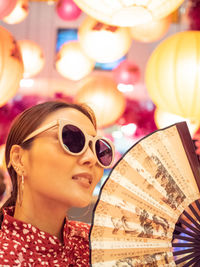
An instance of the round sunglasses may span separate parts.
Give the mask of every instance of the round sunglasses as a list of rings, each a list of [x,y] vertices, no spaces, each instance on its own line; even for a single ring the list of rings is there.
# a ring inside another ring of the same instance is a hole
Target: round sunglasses
[[[62,147],[68,154],[75,155],[79,155],[85,152],[91,142],[92,145],[92,150],[95,154],[99,165],[105,169],[110,168],[113,162],[114,158],[114,147],[112,143],[109,139],[99,136],[94,137],[87,134],[86,132],[73,122],[63,119],[58,119],[34,131],[24,139],[23,143],[43,132],[58,125],[58,138],[60,143]]]

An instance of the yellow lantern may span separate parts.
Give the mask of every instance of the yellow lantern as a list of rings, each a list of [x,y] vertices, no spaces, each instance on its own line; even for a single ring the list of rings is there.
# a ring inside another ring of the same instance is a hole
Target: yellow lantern
[[[90,73],[94,67],[95,62],[91,59],[86,55],[85,55],[80,46],[79,42],[75,41],[71,41],[63,45],[57,55],[56,64],[56,68],[59,73],[66,78],[76,81],[81,79]]]
[[[117,88],[117,84],[109,77],[93,76],[88,79],[88,80],[79,91],[75,97],[75,101],[79,103],[85,103],[89,105],[94,111],[97,119],[97,127],[104,127],[112,124],[121,116],[124,111],[125,107],[125,99],[123,95]]]
[[[12,12],[7,16],[3,18],[3,21],[9,24],[15,24],[19,23],[25,19],[27,17],[29,9],[28,4],[28,0],[18,0],[16,5]]]
[[[190,132],[192,136],[197,131],[200,125],[200,121],[194,120],[188,118],[184,118],[180,116],[167,112],[165,112],[158,108],[157,107],[154,114],[154,118],[156,125],[159,129],[164,128],[175,123],[183,121],[186,121]]]
[[[79,28],[78,35],[81,46],[85,53],[95,61],[105,63],[114,61],[120,58],[125,55],[128,51],[131,45],[132,39],[128,28],[124,27],[125,28],[108,25],[101,23],[90,17],[86,17],[86,19],[82,23]]]
[[[170,15],[159,20],[152,20],[151,22],[135,26],[130,28],[130,32],[133,39],[138,41],[145,42],[153,42],[158,40],[162,38],[167,32],[170,26],[171,20],[171,19]]]
[[[4,28],[0,26],[0,106],[2,106],[15,95],[19,87],[20,81],[23,75],[23,64],[22,59],[19,48],[16,42],[13,38],[11,34]]]
[[[176,9],[182,4],[184,0],[139,0],[107,0],[74,0],[75,3],[87,14],[104,23],[111,25],[126,27],[131,27],[137,25],[146,23],[152,21],[150,20],[155,20],[160,19],[168,15]]]
[[[187,118],[196,119],[200,122],[200,107],[199,109],[200,98],[200,31],[183,31],[175,34],[166,39],[156,47],[149,59],[146,68],[146,84],[149,95],[158,108],[171,113]]]
[[[25,78],[29,78],[39,73],[42,69],[44,65],[44,55],[42,50],[39,45],[32,41],[28,40],[21,40],[17,42],[19,46],[23,61],[24,67],[24,72],[23,77]]]

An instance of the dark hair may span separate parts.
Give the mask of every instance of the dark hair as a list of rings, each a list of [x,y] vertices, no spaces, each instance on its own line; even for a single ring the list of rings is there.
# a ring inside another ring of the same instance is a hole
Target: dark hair
[[[15,206],[16,202],[18,189],[17,180],[17,174],[12,166],[8,167],[10,160],[10,153],[11,147],[15,144],[19,145],[25,149],[29,149],[34,138],[31,139],[23,143],[23,140],[40,125],[49,114],[54,112],[60,109],[67,108],[72,108],[77,110],[81,112],[87,116],[91,120],[96,130],[96,121],[95,116],[92,110],[85,104],[73,104],[61,101],[50,101],[39,104],[27,109],[23,112],[17,117],[15,119],[12,125],[6,141],[5,156],[8,172],[11,178],[12,184],[12,190],[10,198],[3,205],[0,210],[0,227],[3,219],[3,207]]]
[[[3,195],[6,190],[6,184],[4,182],[5,179],[3,170],[1,168],[0,170],[0,200],[2,200]]]

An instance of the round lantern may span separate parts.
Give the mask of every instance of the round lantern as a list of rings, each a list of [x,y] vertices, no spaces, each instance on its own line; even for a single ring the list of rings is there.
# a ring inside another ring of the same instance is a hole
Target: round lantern
[[[121,116],[124,111],[125,107],[125,99],[122,93],[117,90],[117,85],[110,77],[92,76],[88,80],[79,91],[75,98],[75,102],[88,104],[94,111],[97,119],[97,127],[104,127],[112,124]]]
[[[5,28],[1,27],[0,28],[0,63],[1,61],[0,68],[0,106],[4,105],[5,103],[15,95],[19,87],[19,84],[21,79],[23,75],[23,64],[22,59],[19,48],[12,36]]]
[[[23,73],[24,78],[29,78],[39,73],[42,69],[44,65],[44,57],[43,52],[39,45],[32,41],[26,40],[19,40],[18,43],[22,57],[24,66],[24,75]]]
[[[126,84],[134,84],[138,82],[140,78],[140,70],[138,66],[134,63],[130,61],[126,60],[123,60],[113,71],[113,76],[115,80],[119,85],[119,83]]]
[[[161,109],[156,108],[154,115],[154,119],[156,124],[158,128],[164,128],[178,122],[185,121],[187,122],[188,127],[191,134],[192,135],[197,131],[200,125],[200,123],[199,121],[186,118],[181,117],[171,113],[162,111]]]
[[[7,16],[11,13],[15,6],[17,2],[17,0],[0,0],[0,19],[1,19],[6,16]]]
[[[182,4],[184,0],[148,0],[150,1],[143,0],[137,1],[117,0],[113,1],[99,0],[74,0],[77,5],[87,14],[102,22],[106,23],[110,25],[121,26],[129,27],[149,22],[154,19],[160,19],[170,14]]]
[[[74,2],[75,1],[69,0],[60,0],[57,2],[56,9],[57,13],[60,18],[64,20],[69,21],[77,19],[80,15],[82,11],[81,10]]]
[[[200,66],[200,31],[183,31],[175,34],[164,40],[153,52],[148,61],[146,69],[146,84],[149,95],[158,108],[171,113],[187,118],[196,119],[200,121],[200,110],[199,106],[200,100],[200,78],[199,74]]]
[[[171,20],[171,19],[170,15],[159,20],[153,20],[150,22],[132,27],[130,29],[131,35],[133,39],[138,41],[145,42],[153,42],[158,40],[162,38],[167,32],[170,26]]]
[[[17,3],[15,7],[11,13],[7,16],[3,18],[3,21],[9,24],[16,24],[21,22],[27,17],[29,9],[28,4],[28,0],[17,0]]]
[[[90,73],[94,67],[94,61],[85,55],[83,51],[81,49],[79,42],[75,41],[71,41],[63,45],[57,55],[56,64],[56,68],[59,73],[66,78],[70,79],[71,80],[79,80],[81,79]]]
[[[128,51],[131,45],[132,40],[128,28],[125,28],[108,25],[101,23],[90,17],[86,17],[86,18],[82,23],[79,28],[78,35],[80,43],[82,48],[88,56],[95,60],[95,61],[105,63],[114,61],[120,58],[125,55]]]

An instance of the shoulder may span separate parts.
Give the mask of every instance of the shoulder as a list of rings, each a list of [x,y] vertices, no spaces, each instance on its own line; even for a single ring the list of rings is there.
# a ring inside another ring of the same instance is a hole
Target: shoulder
[[[20,262],[19,258],[22,253],[22,245],[18,242],[14,240],[7,238],[7,236],[3,233],[0,230],[0,266],[14,266],[19,264]]]

